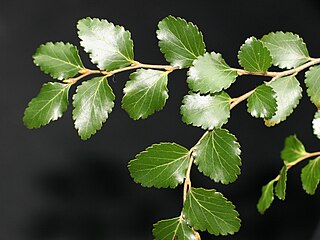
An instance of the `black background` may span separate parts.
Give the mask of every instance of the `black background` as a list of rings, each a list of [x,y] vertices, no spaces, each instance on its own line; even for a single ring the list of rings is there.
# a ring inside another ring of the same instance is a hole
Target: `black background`
[[[188,91],[185,81],[186,70],[171,73],[169,83],[170,97],[164,110],[142,121],[132,121],[120,106],[123,85],[128,78],[128,73],[118,74],[110,83],[117,97],[115,109],[102,129],[88,141],[81,141],[73,127],[71,116],[71,105],[62,119],[38,130],[29,130],[24,127],[22,121],[23,112],[29,100],[36,95],[42,84],[51,79],[33,65],[31,56],[40,44],[50,41],[70,42],[80,46],[75,26],[78,19],[89,16],[103,18],[120,25],[131,31],[135,46],[135,59],[145,63],[166,64],[157,46],[155,31],[160,20],[170,14],[182,17],[195,23],[203,32],[208,51],[220,52],[231,66],[237,66],[237,51],[246,38],[253,35],[259,38],[268,32],[279,30],[296,32],[306,41],[311,56],[320,57],[320,1],[225,1],[139,1],[100,1],[22,1],[12,0],[0,3],[1,88],[0,101],[1,105],[0,184],[0,240],[51,240],[152,239],[152,224],[159,220],[177,216],[181,210],[182,196],[181,186],[175,190],[161,189],[145,189],[132,181],[126,167],[127,163],[137,153],[153,143],[164,141],[173,141],[188,147],[192,147],[204,131],[181,123],[179,109],[182,98]],[[270,209],[262,216],[256,211],[256,203],[261,193],[261,186],[276,176],[281,167],[280,153],[285,136],[295,133],[304,142],[310,152],[319,150],[319,141],[312,134],[311,123],[315,108],[305,95],[299,107],[287,121],[273,128],[265,127],[262,120],[250,118],[244,103],[232,111],[232,117],[226,126],[241,142],[243,163],[242,174],[236,182],[226,186],[216,184],[193,169],[192,173],[193,185],[217,189],[236,205],[242,219],[241,231],[234,236],[218,237],[202,234],[202,239],[238,239],[243,240],[264,239],[319,240],[320,236],[318,225],[320,209],[319,204],[319,190],[315,196],[308,196],[302,189],[300,179],[300,170],[304,163],[290,170],[288,178],[287,198],[284,203],[276,199]],[[240,77],[228,92],[234,97],[240,95],[256,86],[266,79],[255,77]],[[86,65],[93,68],[86,54],[81,54]],[[303,80],[303,73],[297,77]]]

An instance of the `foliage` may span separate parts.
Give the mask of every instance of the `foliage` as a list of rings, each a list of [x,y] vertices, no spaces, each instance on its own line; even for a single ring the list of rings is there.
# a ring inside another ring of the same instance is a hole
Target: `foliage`
[[[153,234],[156,240],[200,240],[199,231],[206,231],[215,235],[233,234],[239,230],[240,224],[239,214],[234,205],[215,189],[194,188],[191,184],[191,168],[195,164],[199,171],[217,183],[228,184],[234,182],[238,177],[241,171],[240,145],[236,137],[222,126],[228,122],[230,111],[240,103],[247,100],[247,110],[252,117],[264,119],[265,124],[270,127],[286,120],[298,105],[303,91],[296,76],[299,72],[306,70],[305,83],[310,100],[316,107],[320,107],[320,59],[310,58],[306,45],[298,35],[288,32],[272,32],[260,38],[249,37],[240,48],[238,55],[239,64],[243,69],[230,67],[219,52],[207,52],[202,34],[196,25],[181,18],[169,16],[159,22],[157,33],[160,50],[170,65],[161,65],[145,64],[134,60],[133,42],[129,31],[104,19],[90,18],[80,19],[77,25],[81,45],[90,58],[91,62],[97,66],[96,70],[86,68],[80,59],[77,47],[69,43],[48,43],[41,45],[33,56],[34,62],[42,71],[58,81],[45,83],[36,97],[31,100],[25,111],[23,120],[27,128],[38,128],[60,118],[67,109],[69,89],[85,78],[91,76],[80,84],[72,98],[74,124],[81,139],[86,140],[102,128],[113,108],[115,97],[107,79],[115,74],[126,71],[132,71],[123,90],[122,107],[133,120],[144,119],[163,109],[169,96],[167,86],[171,72],[184,68],[188,68],[186,80],[190,90],[182,100],[181,109],[182,121],[206,131],[193,147],[187,148],[176,143],[166,142],[152,145],[137,155],[128,165],[129,171],[134,181],[146,187],[167,188],[175,188],[183,184],[183,204],[180,215],[154,224]],[[283,166],[279,174],[262,188],[262,194],[257,205],[258,211],[263,214],[271,205],[275,196],[284,201],[286,194],[287,174],[291,167],[314,156],[301,171],[302,188],[309,194],[314,194],[320,180],[320,152],[306,152],[304,144],[293,134],[287,138],[281,155]],[[270,76],[270,81],[258,84],[256,88],[238,97],[230,97],[226,90],[242,75]],[[315,113],[312,124],[315,135],[320,139],[320,111]],[[267,71],[271,66],[281,68],[276,72]]]
[[[173,143],[162,143],[160,144],[155,144],[148,148],[144,151],[137,155],[135,160],[130,161],[128,167],[132,177],[137,183],[141,183],[143,186],[152,187],[165,188],[169,187],[174,188],[179,184],[183,183],[186,175],[186,171],[188,167],[189,157],[189,150],[177,144]]]

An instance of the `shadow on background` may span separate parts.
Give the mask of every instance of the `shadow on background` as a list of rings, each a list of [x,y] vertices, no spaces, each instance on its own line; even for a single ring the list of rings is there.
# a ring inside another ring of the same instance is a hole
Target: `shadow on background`
[[[102,130],[87,142],[81,142],[72,126],[71,107],[62,119],[39,130],[26,130],[22,123],[22,115],[27,103],[39,90],[42,83],[51,80],[34,66],[31,56],[39,45],[48,41],[66,41],[80,46],[75,27],[77,20],[87,16],[105,18],[130,30],[135,44],[135,57],[143,62],[165,64],[164,59],[157,46],[155,31],[160,20],[170,14],[193,21],[204,33],[208,51],[221,52],[230,66],[238,66],[236,55],[240,45],[251,35],[259,37],[272,30],[294,31],[304,38],[313,57],[320,57],[320,31],[316,27],[320,21],[320,1],[303,1],[293,0],[289,2],[274,0],[259,2],[253,0],[243,1],[146,1],[117,1],[57,0],[53,2],[12,0],[4,2],[0,11],[0,38],[2,49],[1,68],[1,107],[3,113],[0,119],[1,135],[0,188],[0,240],[88,240],[112,239],[117,240],[152,239],[152,224],[159,220],[177,216],[181,209],[181,187],[174,190],[166,189],[145,189],[133,182],[126,168],[126,164],[136,153],[155,142],[171,140],[190,148],[199,139],[201,131],[181,123],[179,108],[182,98],[187,92],[185,71],[171,74],[169,83],[170,95],[165,110],[143,121],[132,122],[120,108],[122,89],[128,75],[119,75],[109,80],[117,96],[117,106]],[[303,164],[289,171],[287,198],[284,203],[276,199],[264,216],[257,213],[256,203],[261,192],[261,187],[278,174],[282,164],[279,156],[285,136],[295,133],[305,143],[308,151],[319,149],[319,141],[313,136],[310,124],[316,110],[305,94],[298,108],[286,122],[274,128],[266,129],[261,121],[249,117],[244,104],[235,109],[227,127],[240,141],[243,153],[242,174],[236,182],[227,186],[217,184],[193,170],[193,187],[216,188],[237,206],[242,222],[241,231],[233,236],[217,237],[204,233],[201,239],[248,240],[319,240],[320,236],[314,233],[320,214],[319,201],[320,191],[314,196],[307,195],[301,187],[300,172]],[[261,83],[264,79],[246,78],[235,83],[230,91],[232,96],[237,96]],[[88,56],[81,51],[84,60],[89,64]],[[299,79],[303,82],[303,73]],[[113,158],[105,154],[118,156]]]
[[[35,183],[36,189],[42,196],[42,202],[30,217],[30,221],[26,223],[26,230],[24,235],[26,239],[39,240],[92,240],[115,239],[127,240],[136,239],[152,239],[152,224],[159,220],[174,217],[178,214],[181,208],[181,189],[174,190],[164,189],[152,189],[144,188],[134,183],[126,169],[118,159],[110,158],[108,159],[96,156],[82,156],[58,167],[51,169],[37,177]],[[216,183],[214,187],[222,193],[237,206],[243,226],[235,236],[215,237],[215,239],[233,240],[238,239],[310,239],[313,234],[318,216],[317,214],[311,214],[318,198],[307,198],[303,201],[311,203],[306,205],[301,204],[297,205],[295,197],[300,199],[306,194],[300,190],[288,197],[285,205],[276,199],[271,209],[263,217],[258,213],[255,206],[257,198],[255,189],[259,189],[263,183],[256,181],[239,181],[231,185],[225,186]],[[212,181],[193,169],[193,182],[195,186],[202,186],[206,188],[212,188]],[[290,179],[296,181],[288,186],[288,192],[292,193],[298,184],[299,179]],[[201,233],[202,239],[210,239],[214,236],[207,233]],[[261,176],[250,176],[251,179],[262,179]],[[295,229],[290,236],[291,227]],[[304,219],[302,224],[300,219]]]
[[[36,240],[63,239],[73,240],[128,239],[135,239],[125,234],[130,233],[145,239],[150,238],[141,236],[150,226],[141,223],[145,220],[148,222],[155,219],[147,219],[153,215],[153,207],[151,201],[143,201],[143,205],[140,204],[140,199],[131,193],[132,189],[131,182],[125,174],[120,172],[127,171],[119,164],[113,164],[119,162],[117,159],[105,159],[94,156],[92,157],[81,157],[70,162],[62,168],[52,169],[48,172],[40,176],[36,180],[36,186],[43,196],[43,204],[36,209],[33,216],[27,224],[27,238]],[[143,198],[143,192],[138,195]]]

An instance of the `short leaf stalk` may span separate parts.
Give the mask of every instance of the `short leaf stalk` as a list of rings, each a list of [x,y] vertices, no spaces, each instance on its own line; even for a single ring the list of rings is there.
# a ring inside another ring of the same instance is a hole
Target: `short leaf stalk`
[[[63,82],[67,83],[68,84],[74,84],[78,82],[80,80],[90,75],[96,74],[100,74],[109,77],[118,73],[137,69],[141,68],[148,69],[157,69],[164,70],[170,73],[171,72],[178,69],[169,65],[161,65],[145,64],[135,61],[130,65],[132,66],[121,68],[116,70],[110,71],[105,71],[88,69],[84,68],[80,70],[79,71],[80,76],[73,78],[63,80]]]
[[[78,21],[77,27],[81,45],[97,69],[89,69],[84,66],[78,52],[78,48],[70,43],[52,42],[41,45],[33,56],[34,62],[45,73],[50,75],[55,81],[44,84],[38,95],[30,101],[25,111],[23,120],[26,126],[31,129],[43,126],[61,117],[68,108],[70,87],[79,84],[72,98],[74,124],[81,139],[86,140],[100,130],[113,110],[115,97],[112,89],[108,82],[108,78],[118,73],[129,71],[131,72],[123,90],[122,107],[133,120],[144,119],[163,109],[169,96],[168,89],[168,74],[179,69],[188,69],[187,81],[190,92],[182,99],[181,112],[183,122],[203,129],[204,133],[195,145],[188,149],[176,143],[166,142],[152,145],[129,162],[128,168],[133,179],[145,187],[168,188],[176,188],[179,184],[183,184],[183,204],[180,216],[160,221],[154,224],[153,233],[155,240],[183,239],[190,240],[201,240],[199,231],[207,231],[214,235],[235,234],[240,228],[239,214],[232,203],[214,189],[197,188],[191,185],[191,170],[194,163],[200,172],[217,183],[228,184],[234,182],[240,173],[241,162],[240,153],[240,145],[235,136],[223,127],[228,121],[232,109],[242,102],[247,101],[247,110],[253,117],[263,119],[266,126],[270,127],[286,120],[297,106],[302,95],[302,89],[296,75],[305,70],[305,83],[310,101],[320,109],[320,58],[310,58],[305,42],[297,35],[289,32],[272,32],[259,39],[252,37],[247,39],[238,52],[238,58],[241,68],[232,68],[224,60],[221,54],[214,52],[207,52],[202,33],[194,24],[181,18],[169,16],[159,22],[157,33],[160,49],[169,65],[144,64],[134,60],[133,43],[130,32],[103,19],[85,18]],[[263,213],[270,207],[275,195],[281,200],[285,199],[287,170],[304,160],[314,157],[301,171],[302,186],[308,194],[314,194],[320,180],[320,152],[308,153],[296,136],[288,136],[281,154],[284,165],[279,175],[262,188],[262,194],[257,205],[259,212]],[[238,76],[245,75],[271,77],[270,81],[261,83],[255,88],[235,98],[231,98],[226,91],[236,80]],[[314,115],[313,126],[315,135],[320,139],[320,110]],[[279,68],[278,72],[267,71],[272,65]]]

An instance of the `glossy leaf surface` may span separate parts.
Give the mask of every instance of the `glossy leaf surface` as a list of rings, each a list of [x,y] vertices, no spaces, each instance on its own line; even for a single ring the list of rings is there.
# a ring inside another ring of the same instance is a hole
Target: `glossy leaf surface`
[[[266,185],[262,187],[262,194],[259,200],[257,205],[258,211],[262,214],[270,207],[274,199],[274,180],[272,180]]]
[[[81,69],[83,69],[83,65],[79,56],[78,52],[77,47],[69,43],[65,43],[59,42],[55,43],[49,42],[48,43],[41,45],[33,56],[34,62],[37,66],[39,66],[42,71],[48,74],[53,78],[60,80],[67,79],[73,77],[78,74]]]
[[[304,146],[300,140],[294,135],[291,135],[285,139],[285,144],[284,148],[281,152],[281,157],[284,162],[287,163],[293,162],[302,157],[306,155],[307,153]]]
[[[153,234],[155,238],[155,240],[197,240],[192,230],[183,219],[182,219],[178,217],[172,219],[164,220],[160,221],[155,224],[154,225]]]
[[[236,80],[237,75],[237,71],[229,67],[224,60],[221,55],[213,52],[211,53],[207,53],[202,56],[198,57],[193,63],[193,65],[188,72],[188,77],[187,81],[189,85],[189,88],[196,92],[198,91],[201,93],[209,93],[207,92],[213,93],[220,92],[221,90],[229,88],[232,83]]]
[[[158,144],[155,144],[148,148],[144,151],[137,155],[135,160],[130,161],[128,167],[131,175],[135,182],[140,183],[144,186],[149,187],[165,188],[169,187],[174,188],[179,184],[183,183],[188,165],[189,159],[188,154],[189,150],[177,144],[173,143],[162,143]]]
[[[214,129],[206,134],[206,136],[196,145],[194,155],[195,160],[193,161],[197,164],[199,169],[204,175],[208,176],[213,180],[217,182],[222,182],[223,184],[227,184],[236,180],[238,175],[240,174],[240,170],[241,160],[239,156],[241,151],[240,150],[240,146],[235,136],[231,134],[225,129]]]
[[[102,20],[95,18],[86,18],[79,20],[77,25],[79,38],[83,41],[79,42],[86,52],[90,54],[91,61],[98,66],[99,69],[108,71],[128,66],[132,63],[134,58],[133,49],[133,44],[130,32],[125,30],[122,26],[115,25],[103,19]]]
[[[260,118],[270,119],[276,112],[277,108],[277,104],[275,96],[275,93],[271,87],[266,85],[267,84],[264,84],[257,87],[248,99],[247,103],[248,111],[253,117]]]
[[[268,69],[272,64],[272,58],[270,54],[270,51],[264,46],[260,40],[258,40],[254,37],[249,37],[241,47],[239,52],[238,55],[239,63],[245,70],[253,72],[266,72]]]
[[[313,132],[317,137],[318,138],[320,139],[320,110],[318,110],[315,114],[314,118],[312,122]]]
[[[195,126],[200,127],[206,130],[207,129],[219,128],[220,127],[227,122],[230,115],[230,98],[228,94],[224,92],[212,96],[208,95],[203,96],[197,93],[192,93],[185,96],[183,100],[183,104],[181,107],[182,120],[186,123]]]
[[[90,80],[84,82],[79,86],[78,86],[76,94],[73,97],[73,104],[74,108],[73,113],[73,117],[76,130],[77,129],[81,139],[85,140],[89,138],[99,130],[102,128],[102,124],[106,121],[114,105],[114,101],[115,97],[112,90],[107,81],[106,77],[97,77]]]
[[[192,188],[188,193],[186,201],[184,205],[183,212],[185,216],[188,223],[193,226],[197,230],[205,231],[206,230],[210,233],[216,235],[223,235],[232,234],[238,231],[240,227],[240,221],[238,212],[235,210],[235,206],[229,201],[220,193],[215,190],[208,190],[201,188]]]
[[[273,64],[282,68],[293,68],[301,65],[309,60],[309,54],[306,46],[302,39],[297,35],[290,32],[283,32],[279,31],[277,32],[272,32],[267,35],[263,36],[261,40],[265,46],[269,49],[273,60]]]
[[[302,96],[302,90],[300,86],[299,81],[293,76],[288,76],[280,78],[274,80],[269,83],[276,95],[277,106],[277,110],[274,116],[270,119],[265,120],[265,124],[268,126],[273,126],[283,121],[293,112],[294,108],[296,108],[299,103],[299,101]]]
[[[28,106],[25,111],[23,120],[26,127],[30,128],[38,128],[42,126],[47,125],[51,121],[58,120],[56,119],[60,118],[67,109],[68,103],[68,92],[71,86],[67,84],[49,82],[43,85],[38,95],[29,102]]]
[[[157,36],[159,40],[159,46],[161,51],[165,56],[166,60],[171,63],[172,66],[180,68],[186,68],[191,66],[193,61],[199,56],[203,55],[205,52],[205,46],[202,34],[194,24],[185,20],[181,18],[176,18],[172,16],[168,16],[158,23],[158,27]]]
[[[302,182],[303,188],[307,193],[312,195],[316,193],[315,192],[320,180],[320,157],[315,158],[317,159],[311,160],[310,160],[308,164],[302,169],[301,176],[301,180]]]
[[[149,70],[140,69],[130,75],[130,81],[127,81],[126,85],[124,89],[124,96],[122,102],[122,107],[129,113],[130,117],[136,120],[140,119],[140,118],[144,119],[155,112],[161,110],[164,106],[168,97],[167,81],[168,83],[168,72],[148,69]]]

